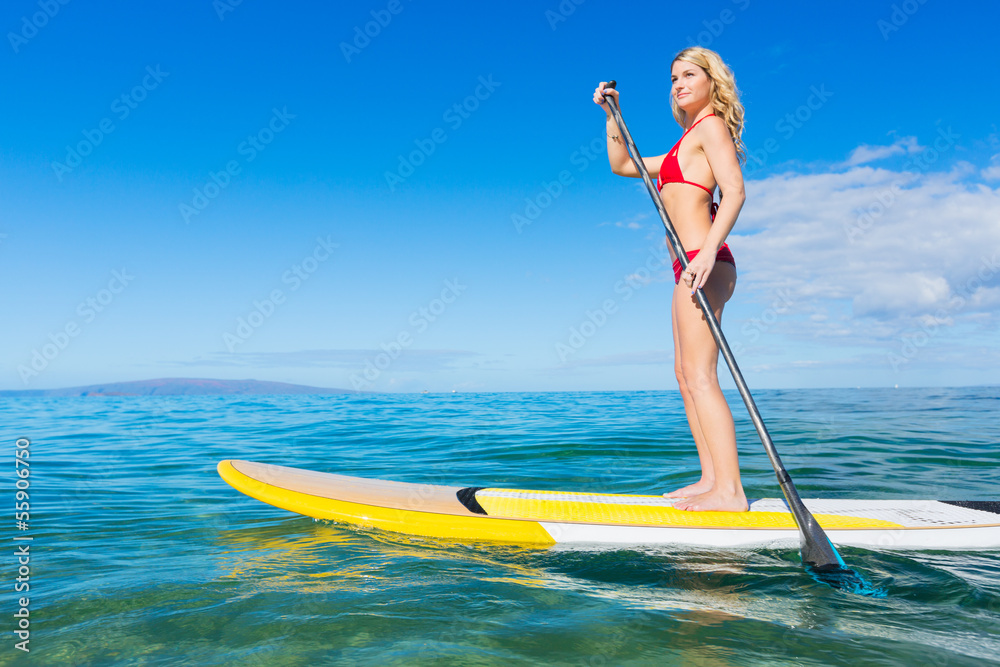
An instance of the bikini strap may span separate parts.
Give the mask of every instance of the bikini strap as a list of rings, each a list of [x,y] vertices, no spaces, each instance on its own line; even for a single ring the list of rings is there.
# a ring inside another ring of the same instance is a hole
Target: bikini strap
[[[702,121],[709,117],[714,117],[715,115],[714,113],[705,116],[700,119],[693,124],[692,125],[685,133],[685,134]]]
[[[709,117],[714,117],[716,114],[710,114],[705,116],[698,120],[682,134],[682,136],[668,154],[676,155],[678,153],[680,144],[690,131],[698,124],[704,120]]]
[[[704,120],[709,117],[714,117],[714,114],[710,114],[701,118],[694,123],[684,132],[681,138],[682,139],[698,124]]]

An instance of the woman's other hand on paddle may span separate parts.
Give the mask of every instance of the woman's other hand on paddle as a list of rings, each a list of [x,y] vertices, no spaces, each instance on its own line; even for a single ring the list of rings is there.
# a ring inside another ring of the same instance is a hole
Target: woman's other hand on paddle
[[[689,263],[687,267],[682,274],[682,278],[687,286],[691,288],[692,295],[698,289],[703,288],[707,282],[716,262],[715,256],[716,252],[699,252]]]
[[[608,82],[604,82],[602,81],[595,90],[594,97],[594,102],[602,107],[606,114],[610,117],[612,113],[610,106],[603,98],[608,97],[613,98],[617,104],[619,101],[619,94],[617,90],[613,88],[605,88]]]

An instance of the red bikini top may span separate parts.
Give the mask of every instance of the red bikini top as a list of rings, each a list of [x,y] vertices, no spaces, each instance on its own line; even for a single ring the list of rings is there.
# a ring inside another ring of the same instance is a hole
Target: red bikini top
[[[696,186],[703,189],[712,196],[713,194],[712,190],[698,183],[685,180],[681,171],[677,157],[680,145],[684,138],[696,125],[706,118],[713,116],[715,114],[709,114],[695,122],[691,127],[687,129],[679,140],[665,157],[661,166],[658,178],[658,190],[662,190],[663,185],[667,183],[684,183]]]

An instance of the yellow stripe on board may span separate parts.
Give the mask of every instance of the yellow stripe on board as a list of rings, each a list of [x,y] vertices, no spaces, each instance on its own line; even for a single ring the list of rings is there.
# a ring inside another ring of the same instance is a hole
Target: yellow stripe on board
[[[631,525],[651,525],[669,527],[750,529],[792,529],[796,527],[793,516],[787,512],[700,512],[684,511],[665,506],[635,505],[535,498],[500,497],[488,495],[482,492],[500,490],[482,489],[475,498],[490,516],[509,518],[530,519],[538,521]],[[821,527],[828,530],[839,529],[902,528],[901,524],[877,519],[825,514],[813,514]],[[504,492],[518,493],[520,491],[504,489]],[[535,491],[524,491],[520,493],[542,493]],[[586,494],[611,496],[616,494]]]
[[[514,542],[525,544],[554,544],[556,540],[536,521],[475,516],[450,515],[399,509],[385,508],[315,496],[281,488],[259,481],[240,472],[228,460],[218,463],[218,474],[235,489],[251,497],[280,508],[315,518],[336,521],[364,527],[371,527],[414,535],[449,538]]]
[[[663,495],[631,494],[595,493],[587,492],[573,492],[538,490],[508,489],[488,488],[482,488],[476,493],[488,494],[492,493],[507,494],[529,494],[533,495],[572,496],[583,498],[596,497],[605,497],[611,499],[640,499],[645,498],[661,501],[665,500]]]

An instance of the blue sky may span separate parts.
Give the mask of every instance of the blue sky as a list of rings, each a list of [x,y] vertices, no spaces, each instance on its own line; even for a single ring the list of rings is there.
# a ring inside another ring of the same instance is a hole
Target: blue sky
[[[598,80],[616,78],[628,126],[644,156],[664,153],[682,132],[669,113],[669,63],[675,52],[696,42],[719,51],[735,72],[747,111],[747,203],[730,239],[741,277],[722,324],[751,387],[924,386],[997,383],[1000,294],[1000,143],[994,3],[768,3],[746,0],[689,4],[581,2],[258,2],[60,3],[17,0],[3,7],[5,121],[0,128],[0,286],[5,325],[0,333],[0,389],[42,388],[163,377],[251,378],[380,391],[644,390],[674,388],[669,312],[672,283],[659,219],[640,181],[613,176],[605,159],[604,114],[590,99]]]

